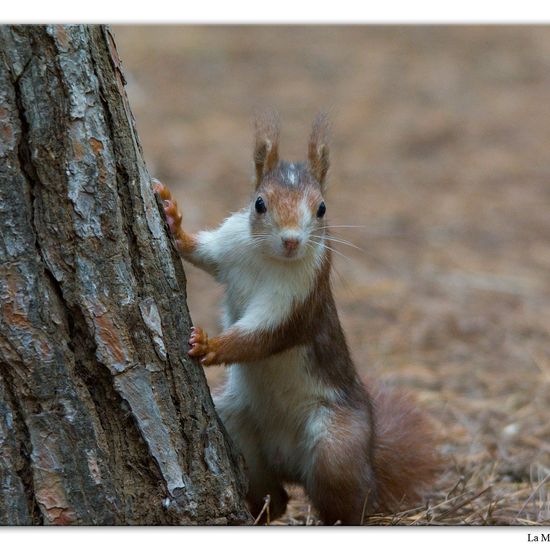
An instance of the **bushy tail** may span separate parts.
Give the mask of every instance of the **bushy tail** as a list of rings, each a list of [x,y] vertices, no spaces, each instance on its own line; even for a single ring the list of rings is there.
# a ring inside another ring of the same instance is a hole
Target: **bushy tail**
[[[437,449],[438,439],[433,425],[428,416],[420,409],[411,396],[404,392],[368,383],[367,386],[374,406],[375,430],[374,468],[377,481],[378,504],[383,512],[393,512],[411,507],[419,503],[427,490],[433,489],[433,484],[442,470],[442,460]]]

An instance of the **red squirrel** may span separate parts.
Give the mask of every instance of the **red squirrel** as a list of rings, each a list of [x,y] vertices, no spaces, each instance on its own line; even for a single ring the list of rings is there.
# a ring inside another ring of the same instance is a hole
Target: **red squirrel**
[[[266,495],[270,495],[271,520],[285,513],[288,497],[284,483],[301,484],[325,523],[361,524],[366,516],[379,512],[391,512],[416,503],[440,471],[430,421],[405,394],[374,387],[367,388],[355,370],[337,312],[330,284],[331,254],[325,195],[329,158],[326,117],[321,115],[314,122],[309,141],[307,163],[293,163],[278,159],[279,125],[275,118],[265,117],[256,122],[255,161],[255,188],[249,205],[227,218],[218,229],[190,234],[181,229],[181,214],[167,187],[157,182],[155,188],[162,200],[167,221],[183,258],[211,274],[225,289],[222,334],[212,338],[199,328],[192,328],[189,355],[200,359],[204,366],[225,364],[229,370],[224,390],[215,397],[215,406],[227,430],[246,462],[249,480],[248,503],[254,517],[261,513]]]

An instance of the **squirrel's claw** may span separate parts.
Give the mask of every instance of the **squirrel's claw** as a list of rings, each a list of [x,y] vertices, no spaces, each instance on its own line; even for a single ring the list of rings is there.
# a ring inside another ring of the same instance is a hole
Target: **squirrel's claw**
[[[195,356],[200,356],[205,355],[208,351],[208,335],[202,328],[192,327],[191,335],[189,341],[190,346],[191,344],[191,349],[189,352],[190,355]]]
[[[155,193],[159,195],[161,199],[165,200],[167,199],[171,199],[171,194],[169,188],[156,179],[152,179],[153,189]]]
[[[188,352],[188,356],[200,358],[203,365],[208,366],[216,363],[216,353],[211,349],[207,333],[202,329],[197,327],[193,327],[189,341],[191,348]]]
[[[182,216],[177,207],[177,204],[175,200],[164,200],[163,205],[166,219],[169,225],[171,231],[173,235],[177,236],[182,220]]]
[[[153,191],[161,198],[166,220],[173,236],[178,240],[181,227],[182,215],[179,210],[176,201],[174,200],[168,187],[157,180],[153,180]]]
[[[162,201],[162,207],[164,211],[166,221],[169,227],[170,232],[176,243],[178,251],[185,256],[193,253],[196,249],[196,241],[193,235],[187,234],[181,226],[182,219],[182,215],[178,208],[177,201],[173,198],[169,188],[157,180],[152,180],[153,190]]]

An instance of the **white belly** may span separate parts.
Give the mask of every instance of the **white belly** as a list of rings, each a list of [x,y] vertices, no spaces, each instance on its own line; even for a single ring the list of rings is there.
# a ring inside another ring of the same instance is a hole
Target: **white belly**
[[[246,418],[255,425],[259,445],[274,467],[284,473],[287,477],[298,480],[309,470],[309,460],[313,457],[314,449],[318,441],[326,432],[326,425],[329,419],[328,405],[335,400],[335,392],[309,373],[307,366],[308,360],[308,349],[304,346],[299,346],[261,361],[248,364],[232,365],[229,369],[229,377],[225,392],[219,401],[219,405],[246,411]]]

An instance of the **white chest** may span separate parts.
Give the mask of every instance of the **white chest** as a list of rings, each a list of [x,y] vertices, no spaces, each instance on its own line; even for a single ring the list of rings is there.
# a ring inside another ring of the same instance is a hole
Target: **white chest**
[[[279,264],[273,261],[262,261],[257,258],[250,258],[245,270],[240,265],[229,266],[222,280],[226,287],[224,302],[225,309],[224,322],[231,324],[239,320],[247,313],[254,314],[255,319],[248,319],[248,325],[250,329],[265,327],[274,328],[280,323],[289,318],[295,305],[305,300],[311,291],[316,275],[314,267],[304,263],[297,265]]]

